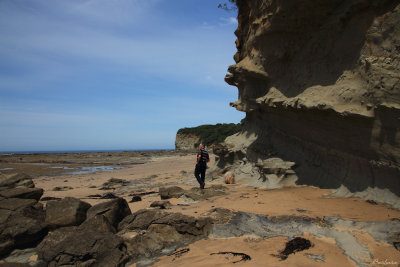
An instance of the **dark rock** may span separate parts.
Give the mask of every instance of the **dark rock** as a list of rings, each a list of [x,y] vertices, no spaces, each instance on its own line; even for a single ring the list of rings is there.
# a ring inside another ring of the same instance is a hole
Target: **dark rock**
[[[60,186],[62,187],[56,186],[58,187],[55,187],[51,190],[54,191],[65,191],[73,189],[72,187],[68,186]]]
[[[61,200],[61,198],[55,197],[43,197],[39,200],[44,201],[59,200]]]
[[[163,209],[169,209],[172,205],[169,201],[165,201],[166,200],[162,201],[155,201],[151,203],[150,207],[158,208]]]
[[[110,178],[108,181],[103,184],[103,186],[108,186],[121,185],[125,185],[129,183],[128,181],[123,179],[117,178]]]
[[[110,192],[105,192],[107,193],[102,194],[100,198],[103,199],[114,199],[118,198],[116,195]]]
[[[35,205],[37,202],[36,200],[32,199],[26,199],[12,198],[8,198],[10,199],[6,199],[0,200],[0,209],[8,210],[13,211],[20,210],[18,209],[23,209],[27,207]]]
[[[130,203],[135,202],[143,201],[141,200],[143,199],[139,196],[133,196],[130,202]]]
[[[138,234],[133,239],[127,240],[130,256],[135,259],[142,258],[149,258],[164,254],[179,247],[181,247],[203,238],[207,237],[210,232],[212,226],[212,222],[210,218],[197,218],[177,213],[168,213],[157,210],[141,210],[124,219],[119,226],[119,230],[126,231],[138,231]]]
[[[212,253],[209,255],[228,255],[226,254],[234,256],[240,256],[241,258],[240,260],[232,262],[233,264],[243,261],[247,261],[251,260],[251,257],[248,255],[244,253],[236,252],[219,252],[217,253]]]
[[[91,205],[78,199],[70,197],[67,197],[61,200],[51,201],[47,202],[46,211],[46,217],[45,221],[52,227],[57,228],[57,227],[76,226],[81,224],[86,218],[86,214],[87,210],[91,207]]]
[[[297,237],[287,242],[284,250],[282,251],[277,255],[272,255],[281,258],[281,260],[286,260],[289,255],[294,253],[308,249],[312,246],[312,244],[309,240],[299,237]]]
[[[179,247],[183,246],[190,243],[190,237],[183,236],[177,232],[175,228],[169,225],[152,224],[146,232],[138,235],[131,240],[126,241],[128,242],[130,248],[134,248],[133,250],[129,250],[130,256],[135,259],[144,257],[145,258],[150,258],[161,255],[163,250],[174,250]]]
[[[64,227],[48,234],[46,238],[37,246],[37,250],[39,259],[45,261],[50,266],[101,266],[118,267],[123,266],[128,260],[126,252],[126,247],[122,239],[110,232],[100,231],[96,231],[91,229],[74,227]]]
[[[5,267],[33,267],[30,264],[26,263],[9,262],[8,262],[6,263],[0,263],[0,266]]]
[[[88,219],[79,226],[80,229],[91,229],[93,230],[107,232],[116,233],[116,229],[112,226],[108,219],[103,215],[95,215],[95,216]]]
[[[11,176],[7,176],[5,175],[0,178],[0,187],[6,187],[11,188],[19,186],[23,186],[31,188],[35,187],[34,186],[34,184],[32,180],[32,177],[26,174],[22,173],[18,174],[16,174]]]
[[[176,251],[175,251],[168,256],[172,256],[174,257],[173,260],[174,262],[175,259],[180,257],[186,253],[187,253],[191,250],[188,248],[182,248],[184,249],[180,249]]]
[[[159,192],[161,199],[178,198],[182,196],[184,192],[185,191],[181,188],[177,186],[173,186],[171,187],[163,187],[159,188]]]
[[[39,201],[39,200],[43,194],[43,189],[39,188],[18,187],[7,189],[6,190],[0,191],[0,196],[4,197],[5,198],[13,198],[32,199]]]
[[[162,216],[164,216],[167,214],[157,210],[152,210],[142,209],[126,217],[119,223],[118,227],[118,231],[127,230],[135,230],[133,231],[145,230],[149,227],[151,223],[155,221]]]
[[[119,222],[127,216],[131,214],[131,211],[125,199],[121,198],[117,198],[110,201],[98,204],[90,208],[87,212],[87,218],[89,218],[93,217],[97,215],[103,215],[108,219],[111,224],[112,225],[117,228]]]
[[[12,250],[17,248],[20,249],[36,246],[46,235],[48,233],[48,229],[46,224],[42,222],[25,216],[20,212],[15,212],[10,215],[5,223],[0,226],[0,238],[1,242],[0,251],[0,257],[7,255]]]
[[[103,196],[99,194],[94,194],[92,195],[88,195],[88,198],[100,198]]]
[[[129,196],[142,196],[152,194],[156,194],[159,192],[153,191],[149,191],[147,192],[138,192],[130,193]]]
[[[146,230],[152,224],[164,224],[172,226],[181,234],[189,234],[195,236],[207,236],[211,228],[212,220],[209,218],[197,218],[181,214],[182,213],[169,213],[163,212],[159,210],[148,210],[144,209],[138,211],[132,215],[128,216],[119,224],[118,229],[119,231],[124,230],[135,230],[133,231]]]
[[[377,205],[377,202],[373,200],[366,200],[366,202],[373,205]]]

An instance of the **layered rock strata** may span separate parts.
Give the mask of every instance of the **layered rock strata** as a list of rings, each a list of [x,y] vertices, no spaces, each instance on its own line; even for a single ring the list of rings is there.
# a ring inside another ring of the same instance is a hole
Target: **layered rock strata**
[[[233,170],[241,177],[259,185],[272,183],[275,187],[288,184],[305,184],[328,188],[346,187],[351,193],[375,189],[383,195],[400,196],[400,55],[400,1],[383,0],[379,1],[357,0],[310,1],[264,0],[247,1],[237,0],[238,12],[238,27],[235,32],[237,52],[234,56],[236,64],[229,67],[225,82],[238,88],[239,94],[238,101],[230,104],[238,110],[247,113],[242,132],[227,138],[224,145],[214,149],[218,157],[217,166],[221,171]],[[269,158],[279,158],[285,163],[278,166]]]
[[[200,142],[200,137],[196,135],[190,134],[181,134],[177,133],[175,141],[175,149],[178,150],[183,150],[192,151],[196,150],[198,145]]]

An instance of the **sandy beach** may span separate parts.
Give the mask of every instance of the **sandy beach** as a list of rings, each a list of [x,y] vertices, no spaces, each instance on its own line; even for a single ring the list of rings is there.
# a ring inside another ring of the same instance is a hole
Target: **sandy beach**
[[[196,217],[214,217],[216,208],[226,209],[232,212],[231,220],[220,224],[216,223],[211,234],[206,239],[200,240],[185,247],[183,253],[165,255],[157,259],[153,266],[231,266],[236,261],[235,266],[379,266],[390,264],[396,266],[400,265],[400,253],[393,244],[399,240],[391,240],[385,230],[394,231],[399,230],[400,218],[400,211],[387,206],[357,198],[333,198],[328,196],[334,191],[308,186],[288,187],[280,189],[267,190],[251,187],[238,181],[232,185],[223,184],[223,178],[219,177],[211,181],[207,181],[206,188],[222,185],[226,188],[224,194],[194,201],[184,197],[168,199],[172,205],[165,211],[180,213]],[[142,209],[149,209],[152,202],[160,200],[159,187],[179,186],[185,190],[199,186],[193,174],[195,156],[190,154],[172,155],[165,154],[149,156],[143,164],[125,164],[122,169],[74,175],[40,176],[34,179],[35,186],[44,189],[42,199],[72,197],[78,198],[92,205],[108,201],[98,197],[107,193],[111,193],[128,201],[130,210],[134,213]],[[290,255],[284,261],[275,255],[284,249],[287,241],[295,237],[301,237],[310,241],[312,245],[307,249]],[[103,186],[112,178],[125,180],[126,184],[115,184],[107,187]],[[244,253],[252,259],[240,261],[241,257],[233,254],[214,254],[221,252]],[[141,195],[141,201],[131,202],[133,196]],[[214,165],[215,157],[211,156],[210,166]],[[47,201],[41,201],[45,206]]]

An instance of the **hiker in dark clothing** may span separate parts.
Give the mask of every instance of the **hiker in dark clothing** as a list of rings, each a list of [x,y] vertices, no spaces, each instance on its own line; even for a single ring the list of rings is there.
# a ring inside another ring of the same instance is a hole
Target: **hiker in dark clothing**
[[[205,175],[207,166],[207,162],[209,162],[209,155],[208,153],[204,148],[203,144],[199,144],[199,149],[197,153],[197,160],[194,175],[195,173],[195,176],[200,185],[200,189],[204,189],[205,183]]]

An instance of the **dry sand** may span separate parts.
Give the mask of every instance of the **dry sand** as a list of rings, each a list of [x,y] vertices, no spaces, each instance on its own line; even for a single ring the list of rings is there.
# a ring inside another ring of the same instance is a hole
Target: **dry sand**
[[[181,198],[169,200],[173,205],[169,211],[182,213],[194,216],[206,216],[208,211],[214,208],[226,208],[234,211],[269,216],[303,216],[321,219],[325,216],[339,216],[344,221],[340,225],[334,225],[327,236],[306,232],[301,236],[308,239],[314,244],[310,249],[290,255],[287,260],[283,261],[273,255],[284,249],[285,243],[289,240],[287,236],[264,238],[252,234],[235,237],[223,238],[212,236],[208,239],[199,241],[188,246],[189,251],[178,257],[173,255],[161,257],[155,266],[232,266],[234,261],[240,260],[239,256],[225,255],[209,255],[216,252],[227,251],[245,253],[251,256],[251,261],[236,262],[235,266],[353,266],[361,265],[368,266],[400,266],[400,253],[389,240],[383,241],[373,237],[374,230],[360,225],[365,222],[374,225],[384,222],[391,223],[400,223],[400,212],[387,206],[371,204],[362,199],[354,198],[326,198],[333,191],[306,186],[292,187],[282,189],[266,190],[244,186],[239,182],[234,185],[224,185],[228,188],[227,195],[214,197],[203,201],[190,203]],[[34,179],[36,186],[45,189],[44,197],[77,197],[93,205],[105,200],[87,198],[89,195],[102,194],[106,192],[114,192],[122,196],[129,202],[132,198],[129,194],[157,191],[160,186],[177,185],[185,189],[198,185],[193,175],[195,155],[185,156],[163,156],[153,157],[148,163],[131,165],[119,170],[78,175],[47,176]],[[116,186],[114,190],[103,191],[98,188],[110,178],[118,178],[137,182],[135,187],[127,188]],[[133,212],[149,207],[152,202],[161,199],[157,193],[142,196],[142,201],[128,204]],[[346,242],[335,236],[344,233],[349,233],[352,240],[356,240],[360,246],[359,250],[346,247]],[[222,184],[222,178],[206,183],[206,187],[212,184]],[[72,188],[64,191],[52,191],[56,187]],[[210,165],[215,163],[212,155]],[[364,255],[355,256],[358,252]]]

